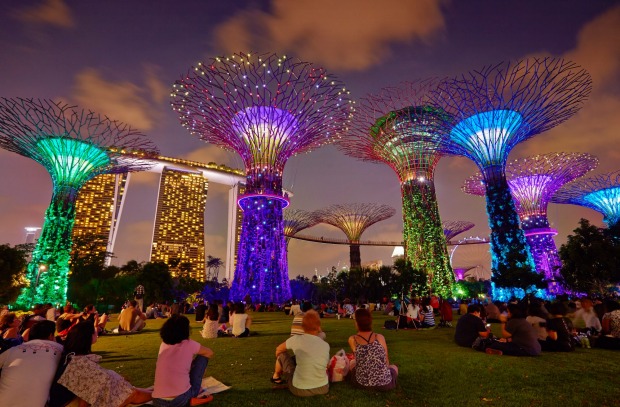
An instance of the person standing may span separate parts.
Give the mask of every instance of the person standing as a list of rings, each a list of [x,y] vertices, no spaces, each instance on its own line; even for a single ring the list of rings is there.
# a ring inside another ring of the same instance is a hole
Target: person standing
[[[135,288],[134,293],[134,300],[137,302],[138,308],[142,313],[144,310],[144,300],[145,290],[144,286],[140,285],[139,285]]]

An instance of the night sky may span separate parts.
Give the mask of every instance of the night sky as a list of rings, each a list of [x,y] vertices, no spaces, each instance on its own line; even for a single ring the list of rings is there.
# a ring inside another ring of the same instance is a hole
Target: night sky
[[[171,84],[199,61],[236,52],[277,52],[319,65],[343,81],[355,99],[385,87],[420,78],[451,76],[497,62],[533,56],[567,57],[590,71],[595,86],[589,100],[577,115],[557,128],[518,145],[509,159],[557,151],[594,153],[601,161],[596,173],[619,169],[620,153],[620,4],[604,0],[467,1],[285,0],[261,1],[65,1],[61,0],[23,1],[0,4],[0,96],[47,98],[67,101],[128,123],[146,133],[157,143],[163,155],[205,162],[213,161],[241,169],[241,160],[236,155],[208,145],[184,130],[168,105]],[[396,174],[387,166],[359,162],[328,146],[289,160],[285,169],[284,186],[295,194],[290,207],[311,210],[337,203],[371,202],[391,205],[398,210],[394,217],[370,227],[361,239],[402,241],[401,197]],[[24,226],[41,226],[51,195],[51,180],[42,166],[29,159],[0,149],[0,243],[16,244],[25,242]],[[148,261],[156,203],[158,174],[144,173],[132,175],[113,261],[117,266],[131,259]],[[445,157],[438,165],[435,180],[442,219],[473,221],[477,226],[465,235],[488,235],[484,198],[461,193],[462,182],[477,169],[465,158]],[[348,265],[348,247],[291,240],[289,247],[289,275],[323,273],[328,267]],[[206,253],[225,260],[227,188],[210,183],[206,214]],[[602,215],[588,209],[565,205],[549,205],[549,221],[560,232],[555,241],[562,244],[582,216],[602,227]],[[487,264],[486,246],[457,251],[456,265]],[[362,263],[378,259],[389,265],[392,248],[362,248]],[[344,234],[331,226],[319,226],[301,233],[344,239]]]

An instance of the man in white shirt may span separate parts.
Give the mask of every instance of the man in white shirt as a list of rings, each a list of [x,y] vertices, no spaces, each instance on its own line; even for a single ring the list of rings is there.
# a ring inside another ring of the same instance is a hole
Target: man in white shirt
[[[54,341],[55,323],[45,320],[35,323],[30,330],[29,341],[14,347],[0,354],[0,406],[25,407],[43,407],[47,402],[51,385],[62,355],[63,347]]]

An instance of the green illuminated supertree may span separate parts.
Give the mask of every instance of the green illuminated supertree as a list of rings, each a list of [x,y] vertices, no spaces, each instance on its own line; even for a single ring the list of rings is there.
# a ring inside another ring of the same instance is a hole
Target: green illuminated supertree
[[[286,237],[286,245],[288,250],[288,244],[292,236],[305,229],[312,227],[319,223],[319,220],[314,212],[309,212],[298,209],[289,209],[284,212],[284,233]]]
[[[358,105],[351,132],[341,138],[337,146],[348,155],[367,161],[388,164],[398,175],[401,186],[405,255],[415,270],[423,271],[428,276],[431,292],[450,297],[454,278],[446,245],[446,240],[439,213],[434,182],[434,171],[439,160],[447,154],[443,141],[446,137],[438,123],[447,119],[444,111],[429,104],[427,98],[428,90],[436,85],[433,79],[414,83],[406,82],[397,87],[383,89],[380,94],[365,96]]]
[[[52,178],[53,190],[51,202],[46,212],[44,225],[27,270],[28,287],[24,289],[17,301],[18,305],[28,307],[35,303],[45,303],[64,304],[66,300],[67,282],[72,241],[71,237],[75,214],[75,204],[79,190],[88,181],[99,174],[127,172],[147,169],[151,166],[143,158],[155,157],[158,152],[154,144],[128,125],[55,101],[15,98],[11,99],[1,98],[0,103],[0,147],[35,160],[46,168]]]

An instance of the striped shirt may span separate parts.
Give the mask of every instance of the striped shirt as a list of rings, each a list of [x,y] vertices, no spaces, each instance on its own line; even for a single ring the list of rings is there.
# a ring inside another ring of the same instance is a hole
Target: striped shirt
[[[432,307],[423,307],[420,311],[421,315],[424,317],[423,322],[425,324],[429,326],[434,326],[435,324],[435,320],[434,316],[433,309]]]

